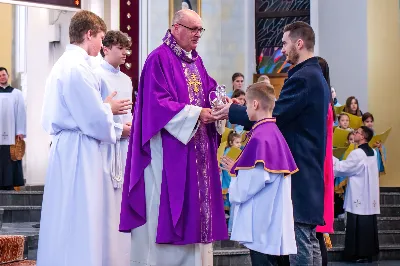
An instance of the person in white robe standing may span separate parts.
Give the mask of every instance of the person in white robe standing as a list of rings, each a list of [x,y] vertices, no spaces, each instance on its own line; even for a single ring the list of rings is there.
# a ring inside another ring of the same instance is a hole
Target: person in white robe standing
[[[100,142],[116,143],[116,137],[113,118],[113,114],[125,114],[132,103],[128,100],[114,100],[115,92],[103,102],[100,93],[100,82],[89,63],[91,56],[95,56],[99,53],[106,30],[106,25],[100,17],[89,11],[79,11],[72,17],[69,29],[70,45],[68,45],[65,52],[55,64],[52,69],[46,83],[42,117],[42,126],[53,138],[49,158],[49,164],[45,182],[45,188],[42,208],[37,261],[37,266],[105,266],[102,255],[105,248],[106,235],[103,221],[106,214],[104,203],[106,185],[104,181],[102,170],[102,158],[100,148]]]
[[[3,67],[0,67],[0,118],[1,116],[0,131],[1,136],[0,141],[0,190],[14,190],[14,186],[23,186],[24,182],[22,166],[22,161],[20,160],[12,161],[10,153],[10,145],[14,145],[17,139],[22,141],[26,135],[26,112],[22,92],[19,90],[14,88],[9,85],[9,75],[7,69]]]
[[[346,160],[340,161],[334,157],[334,172],[335,176],[343,176],[348,177],[344,206],[347,215],[345,245],[344,254],[347,260],[361,262],[372,261],[379,253],[379,242],[378,235],[377,216],[380,212],[379,175],[376,151],[368,145],[373,136],[373,131],[365,125],[355,131],[355,141],[358,145],[358,148],[352,151],[349,155]]]
[[[119,226],[122,195],[122,186],[128,148],[128,142],[131,129],[132,113],[121,115],[114,115],[116,141],[115,145],[104,142],[101,145],[101,149],[103,161],[104,203],[105,210],[103,222],[104,224],[104,233],[109,235],[105,236],[103,255],[103,261],[104,265],[129,265],[130,257],[130,244],[131,240],[129,234],[119,232]],[[108,31],[104,37],[102,50],[100,51],[103,58],[99,67],[94,70],[101,81],[100,91],[104,101],[112,91],[118,92],[115,98],[132,100],[132,81],[127,75],[120,71],[119,66],[125,63],[127,52],[131,44],[127,36],[120,31]]]

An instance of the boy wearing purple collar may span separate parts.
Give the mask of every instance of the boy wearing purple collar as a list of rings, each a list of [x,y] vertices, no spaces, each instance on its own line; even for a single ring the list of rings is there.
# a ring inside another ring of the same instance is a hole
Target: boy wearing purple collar
[[[276,265],[281,258],[279,256],[297,253],[294,229],[293,210],[291,196],[291,174],[298,171],[297,167],[287,144],[283,136],[276,125],[275,120],[272,116],[272,111],[275,105],[275,96],[273,87],[265,82],[260,82],[249,87],[246,94],[247,114],[251,121],[257,121],[249,133],[249,141],[229,173],[237,177],[232,179],[229,190],[234,218],[231,239],[239,242],[250,249],[252,265]]]

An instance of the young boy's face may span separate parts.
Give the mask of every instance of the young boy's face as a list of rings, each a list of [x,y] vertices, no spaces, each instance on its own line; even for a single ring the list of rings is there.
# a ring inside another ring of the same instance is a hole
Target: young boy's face
[[[349,126],[349,117],[346,115],[342,115],[340,118],[339,123],[340,127],[344,129],[347,129]]]
[[[106,59],[108,62],[114,65],[121,65],[125,63],[127,54],[127,50],[126,48],[121,46],[122,45],[114,45],[110,48],[106,47],[103,48]]]

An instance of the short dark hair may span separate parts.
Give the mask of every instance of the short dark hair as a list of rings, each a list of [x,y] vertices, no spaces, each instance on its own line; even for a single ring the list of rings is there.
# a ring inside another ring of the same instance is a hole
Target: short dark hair
[[[242,77],[244,80],[244,75],[242,73],[236,72],[238,73],[234,73],[232,76],[232,82],[233,82],[237,79],[235,78]]]
[[[124,48],[128,48],[131,46],[131,42],[128,37],[128,35],[120,31],[109,30],[105,35],[103,42],[103,47],[106,47],[110,49],[114,46],[118,46],[119,45],[123,47]],[[103,49],[102,48],[100,52],[103,57],[105,56]]]
[[[105,33],[107,32],[107,27],[104,21],[99,16],[92,12],[85,10],[83,10],[78,12],[72,17],[69,28],[69,33],[70,43],[73,44],[73,43],[80,44],[84,42],[84,35],[90,30],[92,36],[96,36],[101,31]]]
[[[362,122],[364,122],[369,118],[373,119],[371,120],[374,121],[374,117],[373,116],[370,112],[367,112],[363,114],[362,117]]]
[[[9,75],[8,70],[4,67],[0,67],[0,72],[3,71],[5,71],[7,75]]]
[[[367,141],[368,142],[370,142],[374,134],[373,130],[368,127],[364,126],[359,127],[362,129],[364,137]]]
[[[234,91],[231,98],[236,98],[241,96],[242,95],[246,95],[246,94],[243,90],[239,89],[238,89]]]
[[[315,35],[314,31],[310,25],[304,22],[300,21],[295,22],[285,26],[283,32],[289,32],[289,36],[292,41],[295,40],[302,39],[307,50],[310,51],[314,51],[315,41]]]
[[[258,82],[248,87],[246,94],[247,94],[248,99],[253,100],[258,100],[260,103],[261,108],[264,110],[272,110],[275,106],[275,91],[273,86],[272,85],[265,82]]]

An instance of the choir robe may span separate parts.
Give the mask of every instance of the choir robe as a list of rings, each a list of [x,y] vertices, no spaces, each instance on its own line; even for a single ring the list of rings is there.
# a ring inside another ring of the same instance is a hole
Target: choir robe
[[[350,259],[365,258],[375,256],[379,253],[379,245],[377,225],[377,215],[380,214],[379,173],[377,163],[377,153],[365,143],[361,145],[356,149],[350,153],[346,160],[340,161],[336,158],[333,158],[334,162],[334,174],[340,176],[347,176],[348,180],[345,197],[344,208],[347,213],[346,233],[345,244],[345,256]]]
[[[103,179],[102,164],[102,157],[100,147],[100,142],[115,143],[116,139],[113,117],[110,105],[103,103],[100,93],[100,83],[89,63],[90,57],[85,50],[75,45],[67,45],[66,51],[54,65],[46,82],[42,116],[42,127],[54,138],[50,149],[48,170],[45,181],[45,189],[43,198],[37,262],[37,266],[96,266],[103,265],[103,253],[108,247],[106,241],[107,232],[103,222],[106,214],[105,206],[106,198],[104,190],[109,184],[109,180]]]
[[[238,241],[250,249],[264,254],[277,256],[297,253],[294,229],[293,207],[291,196],[291,175],[298,170],[287,144],[275,123],[275,119],[268,118],[258,121],[249,133],[249,140],[230,172],[233,176],[229,189],[231,205],[233,212],[233,226],[230,240]]]
[[[0,130],[1,137],[0,140],[0,187],[12,189],[15,186],[23,186],[24,182],[22,168],[22,161],[12,161],[10,153],[10,145],[14,145],[16,135],[22,135],[26,138],[26,112],[22,93],[21,91],[10,86],[4,87],[0,87],[0,117],[1,115]]]
[[[103,162],[102,166],[104,182],[104,203],[105,211],[103,220],[104,226],[104,233],[107,234],[104,241],[103,260],[104,265],[129,265],[130,257],[130,235],[118,231],[119,225],[122,196],[122,186],[128,148],[128,138],[121,138],[123,125],[132,121],[132,114],[130,113],[122,115],[114,115],[114,125],[116,136],[116,144],[112,144],[101,142],[101,150]],[[115,68],[103,59],[99,67],[95,68],[95,73],[101,81],[100,91],[103,100],[114,91],[118,91],[114,99],[127,99],[132,100],[132,83],[129,77],[117,68]]]
[[[120,230],[131,233],[131,266],[151,265],[156,266],[190,266],[213,265],[212,242],[228,238],[217,160],[217,133],[215,124],[205,125],[198,120],[203,107],[210,108],[209,93],[215,89],[217,84],[208,74],[197,51],[186,52],[177,44],[169,30],[163,40],[163,44],[153,51],[148,57],[142,71],[134,114],[133,129],[130,138],[123,190],[121,213]]]

